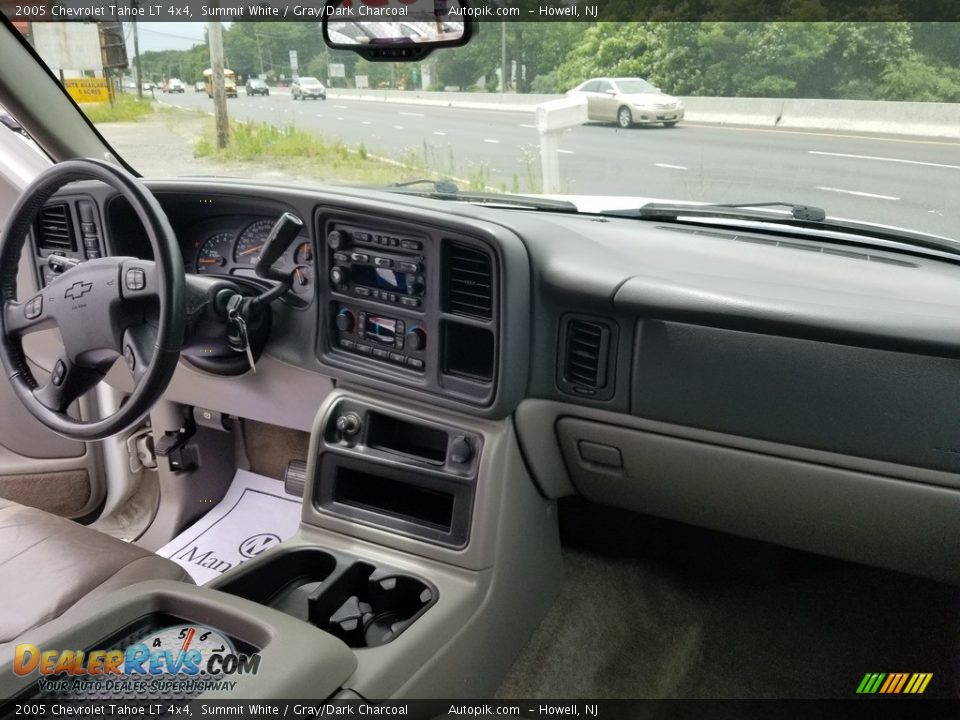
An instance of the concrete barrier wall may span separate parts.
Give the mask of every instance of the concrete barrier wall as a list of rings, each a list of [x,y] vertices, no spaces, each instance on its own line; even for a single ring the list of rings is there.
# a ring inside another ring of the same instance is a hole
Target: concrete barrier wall
[[[960,139],[960,103],[925,103],[839,100],[695,97],[683,97],[688,122],[802,129],[899,134]],[[563,97],[562,95],[440,92],[388,90],[355,90],[330,88],[328,97],[377,102],[533,113],[537,104]]]

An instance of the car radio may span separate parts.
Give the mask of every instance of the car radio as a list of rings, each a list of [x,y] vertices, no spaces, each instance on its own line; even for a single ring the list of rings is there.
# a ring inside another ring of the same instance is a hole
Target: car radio
[[[427,294],[425,244],[424,240],[397,236],[346,225],[337,224],[328,232],[326,240],[329,251],[329,278],[331,289],[336,292],[363,298],[376,302],[391,304],[422,312],[425,298]]]
[[[387,316],[349,304],[336,302],[332,304],[333,323],[332,344],[342,350],[384,361],[413,370],[423,371],[426,365],[427,330],[419,321]]]

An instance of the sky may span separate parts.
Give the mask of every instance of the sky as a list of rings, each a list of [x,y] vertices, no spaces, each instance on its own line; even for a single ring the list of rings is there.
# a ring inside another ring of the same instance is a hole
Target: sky
[[[183,50],[204,42],[207,24],[203,22],[138,22],[140,52],[169,49]],[[127,31],[128,54],[133,56],[132,31]],[[232,23],[224,22],[225,29]],[[127,23],[125,29],[131,26]]]

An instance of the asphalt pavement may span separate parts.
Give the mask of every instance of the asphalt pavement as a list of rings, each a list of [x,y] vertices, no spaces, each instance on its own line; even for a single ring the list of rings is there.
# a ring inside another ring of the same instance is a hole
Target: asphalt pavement
[[[681,123],[677,128],[640,127],[623,130],[611,125],[589,124],[565,132],[560,143],[561,181],[565,194],[631,196],[723,203],[777,201],[821,206],[831,215],[909,228],[960,239],[960,142],[933,138],[772,129]],[[441,107],[341,99],[294,102],[288,94],[275,92],[268,97],[246,97],[241,89],[239,97],[227,101],[230,119],[294,125],[330,139],[339,138],[353,148],[362,143],[370,153],[397,159],[410,154],[427,154],[430,168],[458,178],[485,178],[489,185],[528,193],[536,189],[529,179],[537,173],[538,138],[533,113]],[[203,93],[188,92],[181,95],[157,95],[162,102],[186,109],[212,112],[212,101]]]

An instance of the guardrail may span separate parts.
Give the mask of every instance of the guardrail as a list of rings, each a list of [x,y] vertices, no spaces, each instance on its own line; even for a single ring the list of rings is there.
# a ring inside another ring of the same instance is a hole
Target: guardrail
[[[936,103],[803,99],[684,97],[686,121],[696,123],[723,124],[759,127],[858,132],[950,138],[960,139],[960,103]],[[564,95],[384,90],[355,90],[330,88],[328,97],[365,101],[456,108],[534,113],[537,105],[564,97]]]

